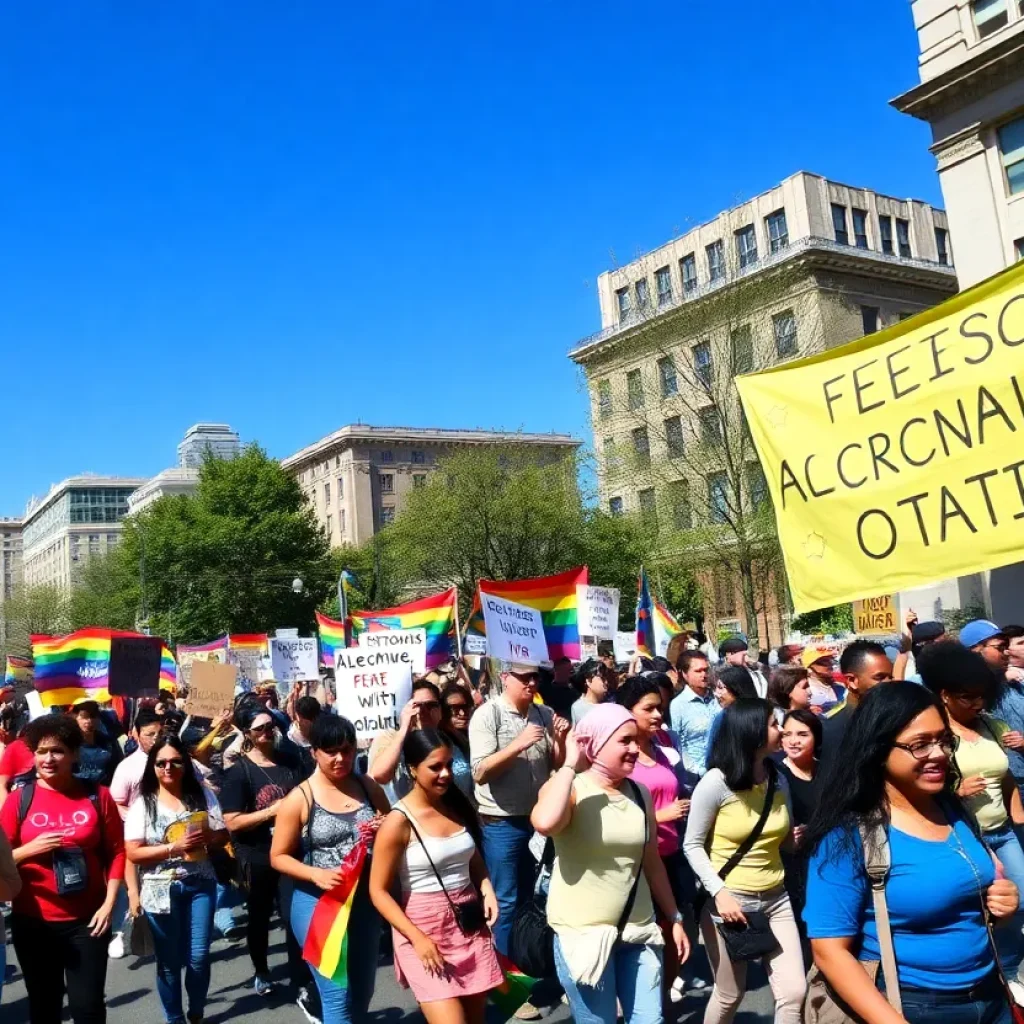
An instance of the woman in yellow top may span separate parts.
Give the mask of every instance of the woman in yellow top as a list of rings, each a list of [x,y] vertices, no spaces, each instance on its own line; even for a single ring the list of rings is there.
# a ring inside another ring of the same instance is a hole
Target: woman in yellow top
[[[622,1006],[625,1024],[662,1024],[661,987],[663,936],[655,919],[652,894],[664,918],[673,921],[672,936],[680,963],[689,956],[689,944],[657,844],[657,825],[649,792],[628,779],[638,758],[637,723],[630,711],[615,703],[596,705],[567,737],[565,763],[542,788],[530,819],[537,832],[553,837],[556,852],[547,905],[548,920],[555,933],[555,962],[576,1024],[604,1024],[617,1018],[617,1002]]]
[[[1024,853],[1013,826],[1024,825],[1024,806],[1009,767],[1009,761],[1001,739],[1010,727],[983,712],[996,698],[997,680],[982,656],[954,641],[942,641],[925,646],[917,661],[917,667],[925,686],[941,700],[949,717],[951,729],[957,738],[955,765],[959,778],[957,793],[976,820],[986,843],[1001,863],[1004,875],[1024,893]],[[1024,951],[1021,932],[1024,916],[1020,908],[1010,924],[994,931],[1003,974],[1017,987],[1017,994],[1024,995],[1017,985],[1018,971]]]
[[[806,984],[800,938],[790,900],[784,886],[784,869],[779,852],[792,833],[785,778],[769,759],[780,749],[781,733],[768,700],[747,698],[736,701],[722,713],[715,743],[707,764],[709,769],[693,791],[683,850],[709,899],[704,904],[700,925],[714,975],[714,985],[704,1018],[704,1024],[725,1024],[733,1020],[746,990],[746,961],[733,962],[718,926],[735,928],[748,925],[747,914],[764,914],[778,948],[764,956],[763,961],[776,1002],[775,1024],[800,1024]],[[769,790],[769,772],[774,776],[772,804],[760,836],[724,879],[720,873],[754,831],[761,816]]]

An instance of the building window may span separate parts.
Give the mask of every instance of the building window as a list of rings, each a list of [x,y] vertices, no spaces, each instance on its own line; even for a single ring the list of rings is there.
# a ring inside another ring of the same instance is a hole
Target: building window
[[[788,230],[785,211],[779,210],[769,215],[765,221],[770,253],[775,253],[788,246]]]
[[[424,451],[413,450],[411,453],[411,463],[416,464],[425,464],[426,460]]]
[[[835,240],[840,244],[849,245],[849,238],[846,219],[846,207],[840,204],[832,203],[831,209]]]
[[[892,216],[884,215],[879,216],[880,239],[882,252],[888,255],[894,255],[892,227]]]
[[[394,475],[390,473],[380,473],[378,476],[380,492],[384,494],[390,494],[394,492]]]
[[[333,537],[333,517],[330,513],[326,517],[326,534],[329,540]]]
[[[666,266],[656,270],[656,283],[658,306],[662,307],[671,303],[673,298],[671,271],[670,267]]]
[[[336,482],[337,484],[337,498],[339,503],[343,500],[344,494],[344,482],[343,478],[338,478]]]
[[[392,463],[394,460],[393,452],[390,450],[386,450],[381,452],[381,458],[382,462],[387,463]]]
[[[323,484],[324,490],[324,503],[325,509],[330,508],[331,502],[331,484],[329,480]]]
[[[1018,261],[1024,259],[1024,237],[1018,239],[1014,242],[1016,257]]]
[[[681,457],[685,451],[684,433],[680,416],[674,416],[664,420],[664,428],[667,451],[670,457]]]
[[[614,516],[620,516],[623,512],[623,499],[620,497],[613,497],[609,499],[609,513]]]
[[[346,510],[342,508],[339,512],[339,531],[341,536],[344,536],[346,532]]]
[[[625,287],[617,290],[616,292],[620,322],[628,320],[632,312],[632,302],[629,288]]]
[[[607,437],[603,439],[603,448],[605,467],[606,472],[617,472],[621,467],[621,459],[613,437]]]
[[[340,468],[341,459],[340,458],[340,454],[335,456],[335,469]]]
[[[938,262],[943,265],[949,265],[948,242],[948,233],[946,229],[935,227],[935,236]]]
[[[748,467],[747,476],[748,493],[751,507],[757,509],[764,505],[768,498],[768,490],[765,475],[760,464],[755,463]]]
[[[648,309],[650,304],[648,281],[646,278],[641,278],[636,282],[635,286],[637,305],[638,311],[644,311]]]
[[[106,536],[106,541],[107,549],[109,550],[117,546],[120,541],[120,535],[115,533],[108,533]]]
[[[710,342],[702,342],[692,348],[694,372],[699,383],[705,388],[710,388],[713,380],[713,363]]]
[[[689,481],[681,480],[670,485],[671,505],[673,524],[677,530],[692,529],[692,510],[689,492]]]
[[[720,472],[709,475],[708,480],[708,489],[709,509],[711,522],[715,524],[723,524],[729,521],[729,504],[728,481],[726,473]]]
[[[650,447],[647,427],[640,427],[632,430],[632,441],[636,463],[638,467],[644,468],[650,466]]]
[[[735,374],[741,374],[751,372],[754,366],[754,357],[752,333],[750,325],[743,325],[732,333],[731,342],[733,358],[733,370]]]
[[[605,379],[598,382],[598,400],[599,414],[602,419],[610,418],[612,411],[612,401],[610,380]]]
[[[910,258],[912,254],[909,235],[909,221],[904,219],[896,218],[896,229],[898,249],[899,255],[904,258]]]
[[[979,39],[983,39],[1007,25],[1009,18],[1009,13],[1007,7],[1007,0],[973,0],[971,6],[973,19],[975,24]]]
[[[88,537],[88,547],[90,556],[99,554],[100,550],[100,536],[90,534]]]
[[[724,278],[725,274],[724,255],[723,244],[721,240],[717,240],[706,247],[706,251],[709,273],[709,280],[713,283]]]
[[[698,286],[698,281],[696,267],[695,254],[689,254],[680,261],[680,267],[684,293],[690,293],[696,290]]]
[[[1010,194],[1024,193],[1024,118],[1020,118],[1002,126],[998,131],[999,148]]]
[[[864,335],[875,333],[878,329],[879,321],[879,307],[861,306],[862,323],[862,327]]]
[[[792,310],[788,310],[773,317],[773,326],[776,349],[778,356],[789,356],[797,353],[797,329],[795,316]]]
[[[380,508],[379,521],[381,526],[385,526],[394,522],[395,516],[395,506],[383,506]]]
[[[757,262],[757,247],[755,230],[753,225],[749,225],[735,232],[737,256],[740,268],[744,268]]]
[[[661,391],[662,396],[667,398],[676,395],[678,391],[677,375],[673,360],[669,357],[665,357],[657,361]]]
[[[698,415],[700,426],[700,432],[703,443],[711,445],[721,445],[723,438],[720,418],[716,406],[710,406],[700,409]]]
[[[627,372],[627,392],[629,409],[633,410],[641,408],[645,405],[642,377],[640,368]]]
[[[639,507],[642,518],[649,524],[656,524],[656,496],[654,488],[647,488],[639,491],[638,494]]]
[[[425,474],[413,474],[412,481],[414,489],[420,489],[426,486],[427,478]]]
[[[851,212],[854,234],[855,246],[862,249],[868,249],[867,222],[867,212],[861,209],[853,208]]]

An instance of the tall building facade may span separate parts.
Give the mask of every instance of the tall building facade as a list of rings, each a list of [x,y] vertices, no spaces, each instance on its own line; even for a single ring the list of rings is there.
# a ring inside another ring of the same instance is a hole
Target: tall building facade
[[[120,542],[123,520],[128,513],[128,498],[146,480],[135,478],[84,475],[69,478],[53,486],[43,498],[30,500],[23,519],[22,538],[23,575],[26,586],[55,585],[68,590],[75,581],[78,569],[91,556],[105,554]]]
[[[766,487],[732,381],[735,375],[810,355],[886,327],[950,297],[957,290],[953,256],[944,212],[920,201],[894,198],[801,172],[619,269],[602,273],[597,281],[602,330],[578,343],[569,355],[585,372],[590,398],[601,501],[613,513],[637,512],[683,553],[725,532],[723,544],[734,546],[736,537],[748,535],[767,500]],[[705,571],[706,619],[722,628],[754,632],[738,579]],[[782,631],[783,596],[778,579],[764,579],[757,632],[778,642]],[[707,527],[734,525],[731,542],[727,531],[709,531]],[[730,551],[721,551],[721,564],[729,563]]]
[[[1018,0],[913,0],[911,8],[919,42],[919,83],[892,101],[898,110],[928,123],[951,234],[957,252],[957,272],[961,288],[971,287],[1024,257],[1024,4]],[[923,618],[939,618],[950,606],[982,612],[1003,623],[1024,621],[1024,562],[965,577],[900,595],[903,604],[913,606]]]
[[[332,546],[359,545],[372,537],[377,530],[393,521],[411,490],[425,485],[440,459],[462,447],[515,443],[536,448],[538,461],[556,461],[574,452],[582,443],[568,435],[511,433],[492,431],[397,427],[376,427],[359,424],[344,427],[283,460],[281,465],[298,480]]]
[[[7,643],[7,631],[5,609],[7,603],[13,598],[16,591],[21,586],[23,569],[22,558],[22,521],[16,518],[0,517],[0,642]]]
[[[178,446],[179,467],[197,469],[201,467],[204,458],[208,455],[227,460],[235,458],[240,452],[240,437],[228,424],[206,423],[198,423],[189,428]]]

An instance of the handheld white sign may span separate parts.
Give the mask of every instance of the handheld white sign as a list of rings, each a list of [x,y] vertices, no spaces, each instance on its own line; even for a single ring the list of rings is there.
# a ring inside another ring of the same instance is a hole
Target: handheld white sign
[[[371,740],[383,731],[398,729],[401,711],[411,698],[412,688],[412,674],[409,660],[402,657],[409,652],[355,647],[339,650],[336,655],[335,676],[336,697],[335,712],[353,723],[359,741]]]
[[[593,637],[599,640],[614,640],[618,625],[620,594],[618,589],[584,585],[577,585],[579,636]]]
[[[538,665],[549,660],[548,651],[541,613],[537,610],[493,595],[481,594],[489,655],[503,660]]]
[[[426,656],[427,648],[426,631],[422,628],[415,629],[372,631],[361,633],[357,639],[357,647],[369,650],[379,650],[400,651],[409,655],[409,665],[414,676],[426,674]]]

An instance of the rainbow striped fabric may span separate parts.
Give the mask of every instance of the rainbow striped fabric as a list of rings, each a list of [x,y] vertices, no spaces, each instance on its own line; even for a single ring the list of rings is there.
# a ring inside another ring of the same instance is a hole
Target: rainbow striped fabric
[[[186,645],[180,644],[176,646],[176,651],[179,655],[183,654],[187,655],[197,653],[221,650],[227,651],[229,644],[229,636],[225,635],[217,639],[204,644],[194,645]]]
[[[140,636],[132,632],[89,627],[59,638],[33,638],[34,684],[44,706],[68,705],[81,698],[89,698],[102,703],[109,701],[108,682],[111,638],[117,636]],[[161,652],[160,688],[173,689],[177,678],[176,665],[170,650],[164,645]]]
[[[636,653],[648,657],[653,657],[657,652],[654,627],[654,606],[649,589],[645,570],[641,568],[638,584],[638,596],[636,608]]]
[[[353,640],[362,632],[421,628],[425,629],[427,642],[426,665],[429,670],[453,656],[457,590],[453,588],[447,591],[396,607],[374,611],[357,611],[350,614]]]
[[[366,857],[366,845],[358,841],[341,863],[342,880],[338,886],[320,897],[314,909],[302,953],[304,959],[324,977],[343,988],[348,988],[348,953],[349,945],[348,926],[355,894]]]
[[[503,974],[503,983],[489,993],[489,1000],[498,1007],[504,1017],[511,1018],[529,998],[536,983],[536,979],[524,974],[506,957],[496,950],[497,959]]]
[[[265,634],[233,634],[228,637],[228,645],[230,650],[243,650],[254,651],[263,654],[268,654],[268,636]]]
[[[581,658],[580,636],[578,626],[578,603],[576,586],[589,584],[589,573],[586,565],[556,575],[517,581],[502,581],[480,580],[467,628],[467,634],[486,635],[478,594],[489,594],[536,609],[541,613],[550,659],[554,661],[564,656],[578,662]]]
[[[661,648],[663,636],[666,642],[676,635],[682,632],[682,628],[674,617],[665,606],[655,601],[653,618],[658,647]]]
[[[16,656],[8,655],[6,659],[5,685],[13,686],[19,683],[31,683],[33,679],[33,664],[31,659]]]
[[[320,643],[320,664],[334,670],[337,651],[346,647],[346,632],[344,623],[316,612],[316,617]]]

